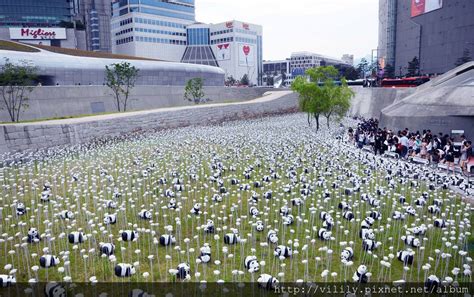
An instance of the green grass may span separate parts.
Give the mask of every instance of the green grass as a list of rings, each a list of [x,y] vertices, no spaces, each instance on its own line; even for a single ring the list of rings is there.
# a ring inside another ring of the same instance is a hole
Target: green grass
[[[4,40],[0,40],[0,50],[18,51],[23,52],[40,52],[39,50],[31,46],[24,45],[19,43],[12,42]]]
[[[411,216],[402,222],[390,222],[386,219],[391,217],[392,207],[398,207],[396,200],[399,194],[405,195],[409,204],[428,188],[424,184],[415,189],[400,185],[388,193],[381,208],[383,219],[375,223],[374,228],[385,228],[376,232],[377,240],[384,244],[373,253],[377,258],[360,251],[361,243],[358,233],[360,223],[347,221],[337,217],[339,195],[353,204],[359,200],[359,193],[349,197],[341,195],[341,189],[330,190],[333,198],[326,202],[321,199],[322,188],[316,188],[299,210],[293,207],[293,216],[301,215],[304,221],[283,227],[278,211],[285,201],[300,195],[282,194],[282,185],[289,183],[283,168],[277,170],[282,178],[265,185],[264,189],[254,189],[260,194],[271,188],[276,198],[272,200],[259,199],[258,206],[267,225],[279,230],[279,244],[288,245],[287,240],[299,240],[299,254],[282,262],[273,256],[273,246],[262,247],[267,231],[258,234],[249,224],[248,214],[250,191],[239,191],[237,186],[231,186],[229,180],[235,176],[243,183],[249,182],[240,175],[245,168],[257,161],[258,139],[252,139],[248,145],[245,131],[232,130],[235,136],[234,143],[222,143],[217,140],[179,133],[172,137],[156,135],[136,141],[125,141],[108,146],[53,159],[4,169],[1,174],[3,192],[0,202],[3,206],[3,219],[0,229],[6,242],[1,243],[0,272],[6,264],[13,263],[18,270],[17,279],[22,282],[36,276],[27,268],[36,265],[44,247],[51,246],[53,253],[61,258],[60,251],[69,251],[70,271],[73,281],[86,281],[93,274],[100,281],[123,281],[113,275],[113,264],[98,255],[98,243],[110,241],[108,235],[113,234],[116,247],[117,263],[140,262],[137,273],[130,281],[172,281],[167,270],[187,261],[187,253],[182,254],[174,248],[188,249],[183,238],[191,238],[189,246],[196,250],[189,254],[192,274],[198,271],[202,274],[200,278],[208,281],[233,280],[232,269],[244,270],[243,259],[254,249],[259,260],[265,260],[266,264],[254,277],[255,281],[261,272],[276,276],[280,271],[285,273],[284,281],[294,281],[299,278],[314,281],[324,281],[321,274],[324,269],[338,273],[337,277],[328,276],[328,281],[352,281],[352,275],[359,264],[366,264],[372,274],[371,281],[391,281],[403,278],[403,264],[396,259],[396,251],[406,248],[399,238],[405,225],[430,223],[433,217],[425,208],[419,211],[419,220]],[[425,276],[420,266],[429,262],[432,266],[430,274],[441,275],[443,270],[462,266],[463,261],[459,255],[452,259],[448,265],[437,259],[430,261],[435,249],[453,253],[453,249],[441,245],[441,229],[432,228],[427,231],[424,254],[417,250],[415,263],[405,277],[414,281],[423,281]],[[236,215],[246,216],[239,227],[241,236],[248,239],[246,243],[228,247],[233,258],[224,257],[222,250],[224,231],[219,232],[220,240],[195,229],[213,215],[216,228],[236,225]],[[209,151],[219,156],[234,156],[233,159],[222,159],[226,166],[237,164],[237,172],[226,171],[223,177],[230,194],[222,203],[211,202],[213,184],[207,180],[213,173]],[[306,160],[297,169],[299,175],[319,157],[325,158],[306,177],[315,181],[327,168],[326,162],[334,152],[321,145],[316,145],[309,151],[306,143],[297,142],[292,156],[305,156]],[[447,191],[437,191],[435,195],[445,200],[443,211],[458,224],[448,228],[458,235],[459,218],[453,214],[467,212],[467,219],[472,223],[469,206]],[[188,187],[177,199],[183,205],[180,212],[161,208],[169,203],[162,193],[171,186],[171,171],[181,172]],[[117,225],[106,226],[100,231],[104,214],[111,211],[102,206],[105,200],[112,199],[113,187],[119,187],[124,195],[118,202],[126,211],[119,214]],[[311,243],[317,236],[312,227],[321,228],[322,222],[319,218],[320,209],[335,210],[333,216],[338,225],[333,231],[334,240],[328,243],[318,239]],[[22,248],[14,246],[21,243],[28,227],[37,227],[43,234],[48,228],[55,239],[50,244],[45,240]],[[345,272],[340,260],[341,241],[352,241],[355,254],[354,265]],[[178,241],[176,246],[164,247],[153,244],[153,239],[164,232],[164,226],[171,224]],[[80,230],[92,236],[76,249],[63,238],[58,237],[62,233]],[[212,246],[212,261],[219,259],[221,264],[196,265],[195,260],[204,241]],[[143,228],[137,241],[130,243],[118,242],[119,230]],[[39,280],[61,280],[64,275],[57,268],[39,269]],[[53,186],[53,202],[40,204],[41,185],[48,180]],[[376,185],[386,185],[382,170],[375,170],[372,179],[363,190],[374,192]],[[272,162],[258,158],[262,163],[261,167],[256,166],[251,180],[262,180]],[[339,160],[348,167],[355,165],[354,173],[361,175],[366,166],[343,155],[338,155]],[[206,196],[210,200],[204,208],[207,214],[196,216],[188,214],[196,201],[203,201]],[[12,207],[17,200],[25,202],[31,209],[26,216],[17,218]],[[65,209],[67,204],[69,209],[76,212],[76,220],[72,222],[61,221],[54,215]],[[379,261],[391,253],[395,255],[391,269],[381,274]],[[138,219],[137,214],[142,208],[153,209],[153,223]],[[199,181],[191,181],[185,172],[196,164]],[[153,162],[157,168],[146,178],[141,177],[141,172]],[[469,239],[459,241],[458,248],[465,249],[470,241],[469,257],[472,253],[472,234]],[[352,210],[363,214],[370,210],[368,203],[361,203]],[[105,168],[114,179],[113,184],[100,174],[100,168]],[[81,172],[80,182],[71,181],[71,173]],[[158,185],[158,179],[164,176],[168,177],[168,185]],[[290,166],[293,162],[280,156],[277,161]],[[246,271],[240,280],[251,281],[253,276]],[[332,255],[318,249],[326,246],[334,251]],[[151,253],[155,258],[151,267],[147,257]],[[236,143],[241,143],[241,150],[235,155]],[[309,210],[311,204],[318,209],[313,215]],[[154,275],[146,279],[142,275],[143,271]],[[87,261],[82,260],[81,251],[89,256]],[[181,228],[174,223],[176,217],[181,220]],[[328,184],[335,180],[334,176],[328,176]],[[213,274],[213,270],[221,270],[219,277]],[[308,259],[307,267],[301,263],[302,259]],[[308,245],[308,250],[302,251],[303,245]],[[173,258],[167,261],[164,255],[169,255]],[[32,258],[31,253],[37,253],[38,257]],[[233,204],[237,212],[230,211]],[[276,149],[280,142],[275,140]],[[16,253],[9,255],[11,249]],[[143,158],[137,163],[137,157]],[[459,281],[468,279],[459,277]]]

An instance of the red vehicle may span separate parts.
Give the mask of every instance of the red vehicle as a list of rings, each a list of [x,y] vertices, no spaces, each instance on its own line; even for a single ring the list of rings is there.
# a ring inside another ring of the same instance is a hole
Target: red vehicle
[[[419,76],[417,77],[413,77],[394,79],[383,79],[381,85],[383,87],[388,87],[386,88],[393,87],[397,88],[410,87],[416,87],[429,81],[431,79],[427,76]]]

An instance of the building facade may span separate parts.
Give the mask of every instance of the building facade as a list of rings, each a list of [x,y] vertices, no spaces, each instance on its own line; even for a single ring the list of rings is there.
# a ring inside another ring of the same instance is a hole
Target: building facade
[[[85,31],[83,27],[75,28],[72,20],[74,3],[73,0],[2,0],[0,6],[0,39],[19,41],[27,43],[39,44],[70,48],[86,49]]]
[[[267,86],[282,87],[286,87],[290,85],[292,80],[290,68],[290,59],[283,60],[263,61],[263,85]]]
[[[310,52],[295,52],[291,54],[290,63],[290,68],[291,74],[293,78],[301,75],[305,75],[306,70],[312,68],[323,66],[327,66],[332,65],[334,66],[343,64],[345,65],[346,63],[340,59],[330,57],[323,55]]]
[[[74,0],[73,11],[75,21],[76,20],[80,20],[83,25],[84,23],[86,34],[86,44],[87,50],[91,51],[112,52],[111,43],[111,24],[112,4],[111,0]]]
[[[348,65],[352,65],[353,67],[354,63],[354,55],[350,54],[344,54],[341,59],[342,61]]]
[[[380,62],[394,66],[395,74],[401,76],[407,73],[408,64],[415,56],[420,61],[419,72],[423,74],[437,74],[446,72],[455,67],[456,62],[467,49],[473,57],[474,51],[474,1],[466,0],[414,0],[410,1],[390,0],[379,0],[379,39],[378,54]]]

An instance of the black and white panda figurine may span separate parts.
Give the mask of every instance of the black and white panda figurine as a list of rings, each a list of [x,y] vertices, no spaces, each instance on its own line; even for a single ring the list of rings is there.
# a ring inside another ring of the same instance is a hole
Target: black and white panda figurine
[[[231,185],[238,185],[240,182],[238,179],[234,178],[232,178],[231,181]]]
[[[290,212],[290,209],[285,205],[281,207],[280,210],[280,215],[283,216],[288,216]]]
[[[132,230],[126,230],[121,232],[121,237],[124,242],[127,242],[136,240],[138,237],[138,233],[136,231]]]
[[[398,211],[394,211],[392,214],[392,219],[395,220],[404,220],[405,218],[405,214]]]
[[[177,266],[177,273],[176,275],[178,279],[183,280],[189,280],[191,277],[191,273],[189,264],[185,263],[182,263]]]
[[[441,210],[438,206],[434,205],[430,205],[429,207],[428,205],[428,209],[429,213],[434,214],[438,214],[442,211]]]
[[[175,197],[175,194],[172,189],[167,189],[165,192],[165,196],[169,198],[171,198]]]
[[[292,256],[292,251],[291,247],[286,246],[282,245],[280,245],[276,247],[274,251],[274,255],[277,257],[281,257],[282,256],[286,258],[288,258]]]
[[[417,226],[412,229],[413,236],[414,235],[416,236],[421,235],[425,235],[427,230],[426,226],[424,225],[420,225],[422,226]]]
[[[365,265],[360,265],[357,269],[353,276],[353,280],[358,283],[368,283],[367,268]]]
[[[111,225],[116,224],[117,220],[117,218],[115,214],[107,214],[106,216],[105,214],[104,220],[104,224],[109,225]]]
[[[43,202],[49,202],[50,200],[51,194],[52,193],[48,190],[41,192],[41,196],[40,201]]]
[[[168,203],[167,207],[169,208],[167,209],[177,209],[177,202],[175,198],[171,198]]]
[[[99,249],[101,254],[105,254],[106,256],[110,256],[114,254],[115,252],[115,245],[111,243],[100,243],[99,245]]]
[[[272,290],[276,288],[277,288],[279,281],[275,278],[268,274],[261,274],[257,280],[259,288],[263,288],[267,290]]]
[[[323,221],[324,221],[328,218],[332,216],[327,212],[326,211],[322,211],[319,216],[319,218]]]
[[[271,190],[267,191],[263,194],[263,196],[266,200],[267,199],[272,199],[272,195],[273,195]]]
[[[382,214],[378,211],[371,211],[370,215],[369,215],[372,219],[377,220],[381,220],[382,218]]]
[[[276,244],[278,242],[278,238],[277,233],[275,230],[270,230],[267,234],[267,241],[273,244]]]
[[[16,283],[16,279],[15,276],[9,275],[2,275],[4,274],[0,275],[0,288],[10,287]]]
[[[115,275],[118,277],[130,277],[136,273],[136,271],[135,267],[131,264],[120,263],[116,265],[114,269]]]
[[[318,234],[318,238],[325,241],[330,240],[331,236],[331,232],[325,229],[326,228],[321,228],[320,230],[319,228]]]
[[[412,216],[416,216],[416,208],[415,210],[412,206],[408,206],[405,210],[406,213]]]
[[[446,226],[446,221],[443,219],[435,219],[434,224],[435,227],[440,228],[445,228]]]
[[[264,226],[263,221],[260,220],[256,222],[255,229],[258,232],[262,232],[264,230]]]
[[[334,221],[332,217],[327,217],[325,221],[324,219],[323,226],[327,231],[331,230],[334,225]]]
[[[415,201],[415,205],[418,206],[424,206],[426,204],[426,200],[423,196],[418,198]]]
[[[151,220],[152,218],[152,213],[150,211],[146,210],[141,210],[138,215],[140,219],[147,220]]]
[[[174,236],[172,235],[166,234],[164,234],[160,236],[159,241],[162,246],[168,246],[176,243],[176,240]]]
[[[204,225],[204,229],[203,227],[205,233],[213,233],[215,232],[215,228],[214,223],[212,220],[208,219],[206,225]]]
[[[372,229],[361,229],[359,233],[361,239],[367,239],[374,240],[375,238],[375,234]]]
[[[351,209],[350,205],[347,202],[343,201],[338,204],[338,208],[342,210],[342,211],[346,211]]]
[[[59,213],[59,217],[64,220],[67,219],[74,219],[74,213],[72,211],[64,210]]]
[[[84,233],[83,232],[73,231],[75,232],[71,232],[68,236],[68,239],[69,243],[73,244],[77,244],[82,243],[86,240],[86,237]]]
[[[46,297],[66,297],[67,295],[67,293],[64,287],[59,283],[54,282],[50,282],[46,284],[44,288],[44,292]]]
[[[37,243],[41,240],[40,235],[37,229],[35,228],[29,228],[27,235],[27,242],[30,243]]]
[[[371,228],[371,227],[374,223],[374,219],[370,217],[368,217],[364,219],[361,224],[361,228],[363,229],[367,229]]]
[[[25,215],[27,211],[26,207],[24,203],[19,202],[19,203],[16,204],[16,214],[17,216],[21,216]]]
[[[292,205],[297,207],[302,205],[303,204],[303,200],[300,198],[295,198],[291,199],[291,201]]]
[[[60,262],[59,258],[56,257],[52,255],[44,255],[40,257],[40,266],[44,268],[48,268],[53,267],[59,264]]]
[[[203,263],[209,263],[211,260],[211,249],[209,245],[210,244],[205,243],[203,247],[200,248],[200,256],[197,258]]]
[[[164,185],[167,184],[167,179],[163,177],[159,179],[159,183],[160,185]]]
[[[362,249],[365,251],[372,251],[376,249],[379,245],[379,243],[375,242],[375,240],[368,239],[364,239],[362,243]]]
[[[291,215],[283,216],[283,225],[287,225],[288,226],[293,224],[294,222],[294,216],[290,214]]]
[[[179,184],[175,184],[174,186],[174,190],[178,192],[182,192],[185,191],[185,185]]]
[[[374,207],[378,207],[380,205],[380,201],[378,199],[371,197],[372,198],[369,198],[368,202],[370,203],[368,204]]]
[[[440,283],[440,281],[438,277],[434,275],[430,275],[426,280],[424,285],[426,292],[431,293],[436,293],[439,285]]]
[[[105,207],[111,209],[115,209],[117,208],[117,204],[116,201],[112,200],[107,200],[105,203]]]
[[[228,233],[224,235],[224,243],[227,244],[232,245],[236,244],[240,242],[240,237],[237,230],[233,230],[233,233]]]
[[[406,244],[412,247],[418,248],[419,246],[420,248],[421,243],[419,239],[411,235],[405,235],[407,236],[402,236],[401,239]]]
[[[222,202],[223,200],[222,196],[218,194],[214,194],[212,198],[212,201],[217,202]]]
[[[355,217],[352,211],[346,210],[348,211],[344,211],[342,217],[347,220],[349,221],[353,221],[355,218]]]
[[[258,209],[256,208],[258,207],[252,206],[249,211],[249,214],[254,217],[257,217],[260,213]]]
[[[347,247],[343,249],[341,253],[341,261],[345,262],[350,261],[353,259],[354,255],[353,249],[351,247]]]
[[[195,203],[197,204],[194,204],[192,211],[191,209],[191,214],[199,215],[201,207],[201,204],[199,203]]]
[[[405,251],[401,251],[397,252],[397,259],[402,262],[403,262],[405,266],[410,265],[412,265],[414,260],[414,253],[413,251],[409,251],[403,250]]]
[[[258,271],[260,266],[256,256],[247,256],[244,260],[244,267],[246,268],[248,272],[253,273]]]

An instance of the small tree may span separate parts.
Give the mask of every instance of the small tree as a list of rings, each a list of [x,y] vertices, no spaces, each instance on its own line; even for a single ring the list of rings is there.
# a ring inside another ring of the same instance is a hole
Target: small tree
[[[234,86],[236,83],[237,82],[235,78],[232,75],[228,77],[225,82],[225,85],[230,86]]]
[[[116,63],[106,67],[106,84],[112,91],[115,98],[116,104],[118,111],[126,111],[129,97],[131,91],[134,87],[137,79],[139,70],[134,66],[127,62],[120,63]]]
[[[407,72],[407,76],[411,77],[419,74],[419,70],[420,64],[418,58],[415,56],[408,64]]]
[[[357,67],[357,71],[359,72],[361,78],[365,78],[366,74],[369,69],[369,65],[368,61],[364,58],[363,57]]]
[[[204,99],[205,94],[203,90],[203,79],[198,77],[188,80],[185,87],[184,99],[194,103],[197,104],[204,103],[211,100],[207,99]]]
[[[455,64],[456,67],[460,66],[466,63],[471,61],[472,59],[470,55],[470,53],[469,49],[465,48],[463,52],[463,56],[457,59],[456,63]]]
[[[337,121],[341,121],[344,116],[346,115],[350,108],[351,104],[351,99],[355,94],[353,90],[348,87],[346,79],[343,77],[341,80],[341,85],[339,86],[334,84],[333,80],[327,80],[325,84],[327,95],[328,93],[328,99],[329,101],[327,110],[323,113],[326,118],[327,122],[328,129],[330,125],[330,119],[334,117]]]
[[[9,59],[5,58],[5,64],[1,67],[0,80],[0,90],[3,101],[1,102],[0,109],[6,109],[8,112],[12,122],[18,122],[20,117],[20,112],[23,111],[29,107],[28,102],[28,95],[33,91],[37,76],[37,68],[29,65],[27,61],[22,61],[18,64],[14,64],[9,61]]]
[[[350,66],[346,68],[342,74],[346,79],[351,80],[357,80],[359,77],[359,72],[352,66]]]
[[[395,69],[392,65],[387,63],[385,66],[384,71],[384,78],[394,78],[395,74]]]
[[[249,79],[247,74],[244,74],[240,81],[241,85],[243,85],[248,86],[250,83]]]

